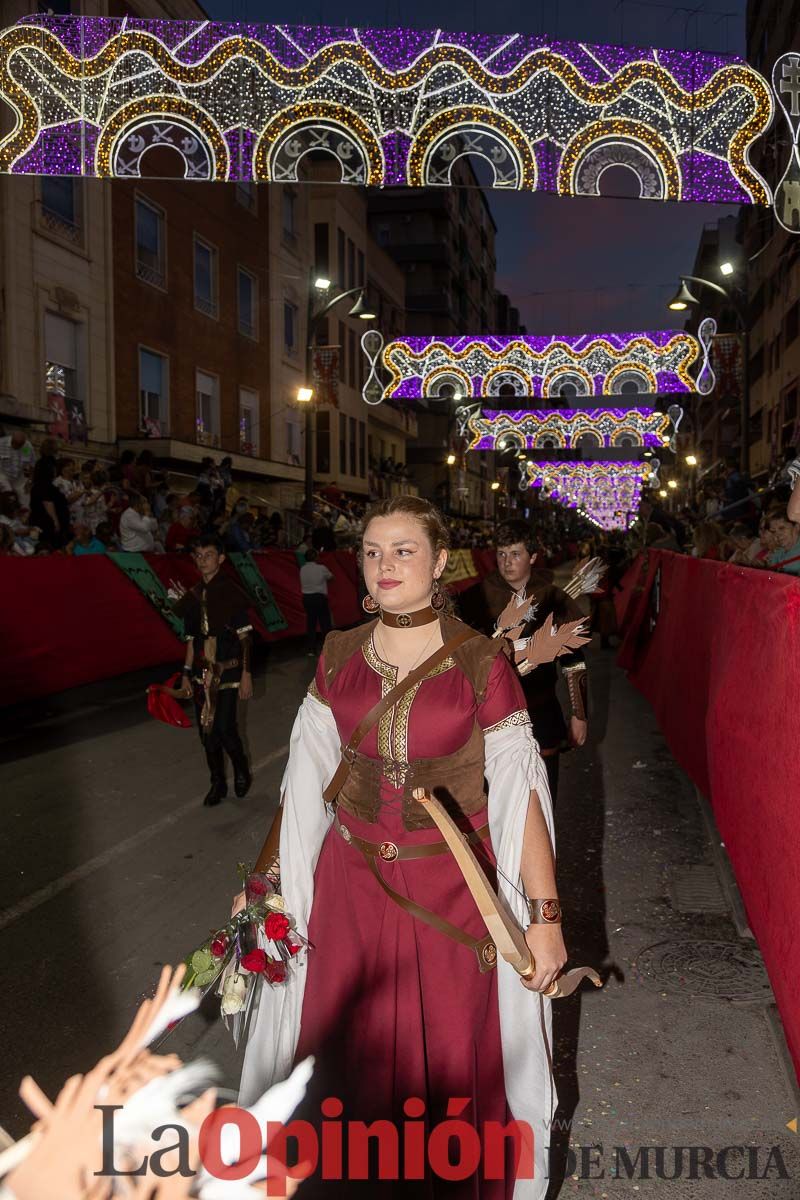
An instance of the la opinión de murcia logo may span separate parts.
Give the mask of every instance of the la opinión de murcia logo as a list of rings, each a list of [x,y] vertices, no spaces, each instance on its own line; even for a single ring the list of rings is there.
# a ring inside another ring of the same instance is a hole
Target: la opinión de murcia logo
[[[262,1158],[266,1144],[271,1173],[266,1181],[266,1196],[284,1196],[288,1178],[299,1179],[315,1174],[327,1181],[358,1180],[413,1181],[435,1176],[447,1181],[459,1181],[478,1176],[486,1180],[534,1178],[534,1136],[529,1124],[511,1119],[506,1123],[487,1121],[478,1129],[462,1116],[471,1103],[470,1098],[450,1098],[445,1120],[431,1126],[425,1119],[425,1102],[412,1096],[403,1103],[404,1122],[342,1120],[344,1106],[337,1097],[326,1098],[321,1104],[322,1121],[318,1125],[299,1118],[285,1124],[268,1122],[265,1130],[249,1111],[234,1106],[217,1109],[205,1119],[199,1131],[198,1148],[203,1171],[220,1180],[242,1180],[251,1174]],[[158,1177],[195,1174],[190,1165],[191,1136],[186,1127],[176,1122],[155,1128],[150,1138],[160,1147],[136,1165],[122,1168],[114,1159],[114,1119],[120,1105],[97,1105],[103,1120],[103,1165],[97,1175],[114,1177],[143,1175],[147,1171]],[[233,1162],[227,1149],[231,1142],[225,1135],[232,1126],[238,1134],[238,1151]],[[295,1168],[286,1165],[290,1160],[301,1164]]]

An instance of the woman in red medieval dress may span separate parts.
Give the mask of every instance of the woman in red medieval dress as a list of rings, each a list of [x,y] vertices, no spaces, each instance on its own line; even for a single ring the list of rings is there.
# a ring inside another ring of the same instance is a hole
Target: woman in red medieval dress
[[[398,497],[373,507],[364,525],[363,568],[368,595],[364,605],[379,618],[350,631],[329,634],[313,681],[296,720],[283,785],[278,859],[268,838],[258,864],[280,878],[281,892],[311,948],[285,988],[264,988],[250,1026],[240,1100],[247,1103],[309,1053],[315,1056],[314,1102],[330,1096],[341,1102],[341,1121],[424,1120],[428,1133],[450,1115],[481,1129],[487,1121],[525,1123],[533,1132],[535,1177],[515,1181],[512,1165],[502,1180],[484,1180],[479,1172],[459,1182],[444,1182],[432,1168],[421,1182],[402,1178],[398,1185],[309,1181],[300,1191],[308,1195],[396,1195],[467,1200],[541,1200],[546,1190],[549,1129],[556,1103],[551,1070],[550,1001],[542,995],[567,961],[556,898],[550,793],[518,680],[497,639],[492,641],[446,615],[438,581],[447,561],[447,529],[435,508],[416,497]],[[523,927],[536,967],[533,979],[523,980],[496,954],[456,861],[412,790],[421,786],[438,797],[457,820],[496,885],[504,902]]]

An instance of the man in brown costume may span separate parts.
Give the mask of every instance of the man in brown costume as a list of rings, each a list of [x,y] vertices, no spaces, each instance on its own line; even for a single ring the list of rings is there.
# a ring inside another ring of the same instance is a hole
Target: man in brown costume
[[[495,633],[496,622],[514,595],[534,606],[535,610],[522,629],[514,632],[515,639],[528,638],[539,629],[550,614],[556,626],[581,619],[584,615],[573,599],[553,582],[553,572],[533,566],[536,558],[530,527],[524,521],[509,521],[498,528],[495,540],[498,568],[483,580],[483,596],[487,612],[486,632]],[[567,740],[571,746],[584,745],[587,734],[587,675],[585,659],[581,649],[561,655],[558,660],[567,683],[571,706],[569,725],[565,720],[556,692],[558,674],[555,662],[544,662],[526,675],[520,677],[535,737],[539,744],[546,768],[552,797],[555,802],[558,783],[560,750]]]

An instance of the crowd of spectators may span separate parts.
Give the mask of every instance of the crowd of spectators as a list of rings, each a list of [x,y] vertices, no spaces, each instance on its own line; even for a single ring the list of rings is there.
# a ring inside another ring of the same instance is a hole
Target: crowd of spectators
[[[649,500],[643,500],[637,521],[627,539],[631,553],[645,546],[690,554],[699,558],[800,575],[800,523],[792,518],[792,468],[788,460],[775,471],[767,487],[758,490],[733,462],[719,476],[702,481],[695,496],[674,511]]]

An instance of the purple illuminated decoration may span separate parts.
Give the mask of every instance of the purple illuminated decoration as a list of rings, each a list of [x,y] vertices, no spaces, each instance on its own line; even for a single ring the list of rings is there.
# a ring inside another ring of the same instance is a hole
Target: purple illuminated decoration
[[[700,340],[683,331],[665,330],[647,332],[584,334],[575,336],[477,335],[454,337],[404,337],[387,344],[382,355],[383,364],[390,377],[383,396],[406,399],[418,399],[451,396],[461,399],[528,400],[632,396],[649,394],[688,393],[698,389],[689,368],[700,362],[704,371],[713,332],[710,326],[702,328]]]
[[[338,161],[343,182],[361,185],[450,186],[452,164],[464,155],[477,155],[490,165],[495,188],[548,191],[563,195],[599,195],[607,168],[623,165],[636,175],[641,199],[770,204],[771,191],[749,162],[750,147],[773,119],[773,99],[768,83],[741,59],[699,53],[582,44],[520,34],[498,35],[128,18],[34,16],[0,33],[0,94],[16,115],[14,126],[0,144],[0,172],[138,178],[143,156],[155,145],[172,147],[182,158],[185,179],[296,181],[298,164],[307,152],[323,150]]]
[[[650,408],[635,407],[630,409],[612,408],[546,410],[541,409],[504,412],[485,410],[479,415],[471,415],[466,422],[466,433],[471,439],[466,449],[480,451],[500,449],[549,449],[554,450],[579,448],[590,455],[592,450],[616,447],[662,447],[670,442],[674,411],[662,413]],[[675,415],[681,414],[681,409],[675,408]]]
[[[601,528],[607,530],[624,530],[630,527],[638,511],[643,483],[653,487],[657,482],[657,464],[626,462],[561,463],[546,462],[528,462],[526,470],[526,486],[541,489],[543,496],[566,507],[575,508]]]

